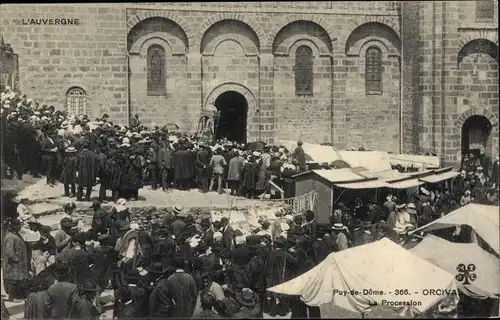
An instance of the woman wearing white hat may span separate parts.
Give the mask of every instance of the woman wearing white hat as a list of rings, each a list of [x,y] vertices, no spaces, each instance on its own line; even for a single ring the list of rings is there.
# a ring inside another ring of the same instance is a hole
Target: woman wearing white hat
[[[347,237],[345,233],[347,229],[342,223],[334,223],[332,227],[332,231],[333,230],[331,235],[332,239],[336,245],[338,251],[340,251],[345,250],[349,248],[349,242]]]

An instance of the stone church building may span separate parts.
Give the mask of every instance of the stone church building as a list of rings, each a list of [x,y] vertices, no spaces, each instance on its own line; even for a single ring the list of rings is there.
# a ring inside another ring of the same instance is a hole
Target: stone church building
[[[498,155],[498,40],[497,1],[481,1],[452,1],[290,2],[190,3],[43,4],[8,4],[0,7],[0,34],[18,55],[19,90],[36,100],[73,113],[86,113],[93,117],[108,113],[114,122],[125,124],[132,115],[138,114],[148,126],[175,123],[185,132],[196,131],[201,110],[212,104],[220,111],[219,134],[235,140],[277,142],[282,139],[331,144],[340,149],[363,146],[369,149],[408,153],[436,152],[447,164],[459,160],[462,151],[484,149],[491,155]]]

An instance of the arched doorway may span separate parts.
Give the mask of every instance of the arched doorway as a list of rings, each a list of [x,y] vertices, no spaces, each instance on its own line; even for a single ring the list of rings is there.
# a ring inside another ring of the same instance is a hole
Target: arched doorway
[[[467,154],[471,153],[479,155],[482,148],[488,155],[492,142],[490,136],[492,129],[492,125],[490,121],[484,116],[480,115],[473,115],[466,119],[462,126],[462,153]]]
[[[230,141],[233,141],[246,144],[247,134],[248,101],[241,93],[234,91],[227,91],[220,94],[216,99],[214,104],[219,112],[218,122],[217,120],[215,135],[216,139],[226,138]]]

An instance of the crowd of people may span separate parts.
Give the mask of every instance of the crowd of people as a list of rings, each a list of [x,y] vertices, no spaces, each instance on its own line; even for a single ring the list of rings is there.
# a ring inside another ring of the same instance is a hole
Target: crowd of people
[[[2,92],[2,106],[3,150],[2,165],[5,178],[12,178],[15,174],[20,180],[26,171],[38,178],[41,172],[45,173],[48,186],[54,186],[57,180],[65,184],[64,195],[89,201],[92,187],[100,181],[99,200],[104,202],[107,190],[112,191],[112,201],[120,198],[137,199],[139,189],[148,184],[154,189],[161,188],[164,192],[173,186],[183,190],[196,187],[204,192],[216,190],[220,193],[226,188],[231,190],[231,194],[252,198],[267,190],[270,178],[281,187],[295,173],[305,170],[305,154],[300,146],[292,153],[283,146],[272,146],[259,143],[245,145],[223,140],[207,143],[194,136],[173,133],[160,127],[148,128],[142,125],[137,114],[133,117],[129,126],[116,125],[111,122],[106,114],[92,121],[86,115],[74,116],[62,111],[56,111],[53,106],[41,105],[12,91]]]
[[[248,234],[233,228],[227,218],[212,222],[209,212],[189,212],[178,206],[168,211],[157,210],[143,215],[132,215],[126,201],[137,199],[140,188],[146,183],[164,190],[174,187],[186,189],[196,186],[204,192],[216,189],[221,194],[226,184],[232,195],[255,197],[266,191],[271,179],[286,190],[293,182],[292,175],[307,170],[304,153],[299,142],[293,153],[280,146],[247,146],[221,141],[210,144],[199,142],[196,137],[181,135],[172,140],[172,134],[157,127],[147,132],[136,115],[128,127],[114,125],[106,115],[93,122],[85,116],[73,117],[50,106],[40,105],[8,89],[2,96],[2,164],[7,176],[16,174],[19,179],[27,170],[36,176],[44,172],[50,187],[60,179],[66,196],[89,202],[93,186],[100,181],[99,199],[92,204],[93,212],[91,228],[87,231],[72,202],[64,206],[65,216],[60,222],[60,229],[52,236],[50,227],[41,225],[22,203],[12,212],[3,241],[3,259],[4,286],[11,300],[25,299],[25,319],[95,319],[102,311],[99,297],[104,290],[113,289],[115,298],[114,317],[118,319],[143,318],[258,318],[266,313],[272,316],[292,314],[292,318],[321,318],[319,308],[306,306],[299,298],[271,293],[266,290],[306,272],[334,252],[387,237],[398,243],[404,242],[408,231],[472,202],[498,205],[498,157],[491,170],[484,170],[486,164],[465,162],[462,173],[450,183],[421,187],[418,193],[403,200],[387,193],[383,202],[372,196],[334,203],[329,224],[318,224],[314,212],[297,213],[285,206],[272,221],[261,217],[259,225]],[[101,208],[109,189],[112,195],[112,211]],[[466,227],[451,235],[454,241],[465,241]],[[29,231],[40,234],[36,241],[26,241],[22,235]]]

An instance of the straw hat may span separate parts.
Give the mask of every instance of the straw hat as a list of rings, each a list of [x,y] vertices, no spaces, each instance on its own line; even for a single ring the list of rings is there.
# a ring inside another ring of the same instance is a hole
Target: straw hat
[[[332,226],[332,230],[341,231],[341,230],[345,230],[346,227],[341,223],[336,223]]]

